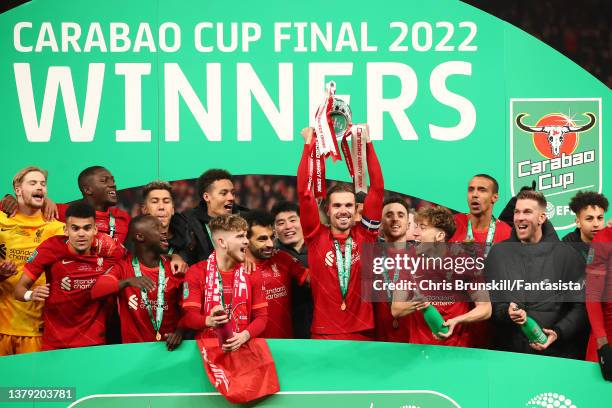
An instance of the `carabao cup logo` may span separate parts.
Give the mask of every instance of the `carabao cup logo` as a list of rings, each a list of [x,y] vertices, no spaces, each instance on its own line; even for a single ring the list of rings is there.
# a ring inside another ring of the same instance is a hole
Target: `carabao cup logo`
[[[569,208],[569,200],[579,191],[601,191],[602,182],[601,163],[601,101],[597,99],[512,99],[510,105],[511,181],[511,192],[514,196],[524,186],[530,186],[535,180],[537,191],[543,193],[548,201],[547,215],[557,230],[574,228],[575,216]]]
[[[550,159],[561,156],[562,154],[571,155],[576,149],[578,142],[579,133],[584,132],[590,129],[594,126],[596,120],[593,113],[585,113],[584,115],[589,117],[589,122],[582,126],[577,126],[572,119],[562,114],[550,114],[546,115],[539,120],[535,126],[529,126],[524,124],[522,120],[528,114],[522,113],[516,117],[516,123],[519,128],[524,131],[533,134],[534,146],[543,157]]]

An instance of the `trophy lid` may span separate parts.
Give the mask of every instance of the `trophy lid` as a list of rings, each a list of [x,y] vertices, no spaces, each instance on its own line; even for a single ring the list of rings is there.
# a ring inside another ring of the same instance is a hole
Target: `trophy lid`
[[[350,125],[352,117],[352,112],[350,106],[343,100],[335,96],[333,98],[333,103],[330,111],[330,115],[339,115],[344,117]]]

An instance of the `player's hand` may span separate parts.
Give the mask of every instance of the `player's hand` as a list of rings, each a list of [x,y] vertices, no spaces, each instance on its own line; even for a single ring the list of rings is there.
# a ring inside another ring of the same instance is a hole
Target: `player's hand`
[[[167,349],[168,351],[172,351],[176,349],[181,344],[183,337],[183,332],[181,329],[177,329],[174,333],[168,333],[164,334],[164,338],[166,342]]]
[[[443,326],[445,326],[449,328],[448,332],[446,333],[440,332],[439,331],[437,335],[434,336],[440,339],[447,339],[453,334],[455,326],[459,323],[456,319],[449,319],[443,323]]]
[[[312,139],[314,136],[314,128],[312,127],[308,127],[303,129],[302,128],[301,135],[303,136],[305,144],[308,145],[311,143]]]
[[[16,265],[13,261],[9,260],[4,261],[0,262],[0,281],[8,278],[16,274],[17,273],[17,269]]]
[[[418,301],[414,301],[412,302],[408,302],[409,304],[409,308],[410,308],[414,311],[424,310],[426,308],[430,305],[430,302]]]
[[[608,228],[612,228],[612,217],[609,221],[608,219],[607,226]]]
[[[92,244],[92,248],[97,255],[101,257],[111,257],[115,251],[118,244],[116,240],[109,235],[104,233],[97,233],[94,238]]]
[[[171,259],[171,268],[173,275],[178,276],[184,276],[189,266],[188,265],[179,254],[172,254]]]
[[[508,311],[510,317],[513,322],[520,325],[525,324],[527,318],[527,314],[523,309],[519,309],[517,304],[511,302],[509,306]]]
[[[254,258],[250,255],[247,253],[245,257],[244,265],[244,269],[246,273],[250,275],[251,273],[255,272],[256,268],[256,264]]]
[[[547,329],[543,329],[543,331],[547,336],[547,340],[544,344],[536,343],[538,342],[530,343],[529,342],[530,347],[536,350],[541,351],[546,350],[558,337],[558,335],[553,330]]]
[[[6,194],[0,203],[2,210],[8,217],[12,217],[13,216],[17,213],[18,207],[18,203],[16,198],[9,194]]]
[[[597,350],[600,367],[603,376],[606,381],[612,381],[612,347],[607,343],[601,347]]]
[[[229,318],[225,311],[221,305],[217,305],[211,309],[210,315],[206,317],[206,326],[208,327],[215,328],[223,325],[229,322]]]
[[[597,349],[599,349],[607,345],[608,345],[607,337],[603,336],[605,337],[602,337],[596,338],[596,341]]]
[[[129,286],[137,288],[142,290],[151,291],[155,288],[155,285],[152,279],[147,276],[142,276],[138,277],[134,277],[128,278],[126,280],[127,282],[127,286]]]
[[[59,219],[59,214],[57,206],[55,202],[48,198],[45,198],[42,209],[43,217],[46,221],[51,221],[55,219]]]
[[[31,301],[44,301],[45,299],[49,297],[50,290],[49,289],[49,285],[48,283],[45,285],[37,286],[32,289],[32,292]]]
[[[246,330],[238,333],[235,333],[233,337],[229,338],[222,346],[222,350],[226,352],[236,351],[242,345],[247,342],[250,338],[250,333]]]

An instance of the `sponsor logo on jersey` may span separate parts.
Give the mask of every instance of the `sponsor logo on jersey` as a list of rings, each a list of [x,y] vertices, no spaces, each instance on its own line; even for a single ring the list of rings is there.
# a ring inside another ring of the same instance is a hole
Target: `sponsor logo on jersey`
[[[139,301],[138,297],[136,294],[132,294],[128,299],[128,305],[130,309],[136,310],[138,309],[138,305]]]
[[[60,287],[65,291],[70,291],[72,288],[72,284],[71,279],[67,276],[63,278],[62,278],[60,283]]]
[[[96,280],[95,278],[79,279],[72,279],[66,276],[61,279],[60,284],[61,289],[65,291],[80,290],[86,290],[91,288],[95,284]]]
[[[12,248],[8,248],[7,250],[7,254],[6,258],[9,259],[16,261],[21,261],[25,262],[28,261],[31,256],[32,252],[30,249]]]
[[[325,256],[325,263],[328,267],[332,267],[333,266],[335,262],[335,258],[334,253],[333,251],[328,251]]]

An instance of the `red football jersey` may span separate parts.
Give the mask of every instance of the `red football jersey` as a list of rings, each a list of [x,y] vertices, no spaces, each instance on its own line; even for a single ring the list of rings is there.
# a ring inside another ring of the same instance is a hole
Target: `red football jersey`
[[[123,244],[127,236],[129,223],[131,218],[128,213],[116,207],[111,207],[106,212],[96,211],[96,225],[98,229],[98,232],[104,233],[110,235],[119,242]],[[57,204],[59,216],[59,220],[66,223],[65,213],[69,205],[67,204]],[[114,231],[111,231],[110,220],[111,213],[113,215],[115,222]]]
[[[398,319],[394,319],[391,313],[390,305],[386,302],[375,302],[374,305],[375,333],[375,340],[389,342],[401,342],[408,343],[410,339],[409,334],[409,315]]]
[[[481,348],[490,348],[492,343],[494,327],[490,321],[482,321],[471,324],[467,327],[472,337],[473,346]],[[449,242],[463,242],[467,237],[468,214],[459,213],[454,215],[456,227],[455,233]],[[512,229],[507,223],[497,219],[495,224],[496,226],[493,238],[494,244],[510,238]],[[487,229],[480,231],[472,230],[474,242],[485,244],[488,232],[488,226]],[[472,303],[469,307],[473,307]]]
[[[607,227],[602,230],[597,232],[592,242],[587,262],[586,285],[586,296],[587,300],[586,305],[588,316],[592,328],[591,335],[591,339],[587,353],[587,360],[592,361],[597,361],[596,342],[596,338],[607,337],[609,342],[612,342],[612,228]]]
[[[291,280],[296,279],[301,286],[307,277],[307,270],[297,259],[282,251],[278,251],[269,259],[259,262],[255,273],[259,273],[263,282],[265,295],[268,305],[268,318],[267,325],[262,337],[267,338],[293,338],[293,330],[291,312]]]
[[[360,224],[351,229],[352,245],[351,267],[347,293],[345,300],[346,310],[340,309],[343,302],[339,283],[333,237],[329,227],[322,225],[306,238],[306,243],[308,247],[308,264],[310,269],[311,283],[314,305],[313,320],[311,332],[315,334],[337,334],[357,332],[369,330],[374,328],[374,322],[372,306],[370,302],[362,300],[361,293],[361,265],[360,258],[361,246],[365,243],[374,243],[379,232],[368,230]],[[344,255],[346,238],[338,237],[341,251]]]
[[[462,274],[458,274],[453,271],[441,270],[434,266],[425,271],[420,269],[414,273],[413,278],[419,288],[420,294],[426,297],[437,310],[445,320],[467,313],[470,309],[470,297],[468,292],[455,290],[455,281],[458,280],[482,282],[484,280],[481,275],[475,276],[473,272],[466,272]],[[455,326],[453,334],[447,340],[439,340],[434,337],[431,330],[425,321],[421,311],[415,311],[409,315],[409,329],[410,343],[468,347],[471,347],[473,342],[467,325],[460,324]],[[451,287],[443,287],[444,282]]]
[[[375,291],[371,294],[373,302],[375,326],[374,336],[376,341],[397,342],[409,342],[409,326],[408,315],[395,320],[391,313],[391,303],[393,299],[393,291],[385,289]],[[407,255],[413,256],[414,249],[411,244],[404,243],[402,247],[390,248],[386,247],[394,244],[381,243],[374,254],[369,254],[365,256],[385,257],[392,258],[398,255],[400,256]],[[386,278],[382,281],[390,281],[397,282],[399,278],[398,274],[399,270],[393,269],[389,270],[385,269]],[[379,280],[383,275],[377,277],[373,273],[371,282],[364,275],[368,287],[373,288],[374,279]],[[378,252],[378,249],[384,249],[384,252]]]
[[[232,305],[232,323],[234,332],[244,331],[252,319],[252,310],[266,306],[266,302],[263,290],[263,284],[259,274],[250,274],[243,273],[244,280],[239,287],[247,290],[246,294],[247,302],[243,304]],[[188,270],[185,277],[183,293],[183,302],[182,307],[195,307],[200,308],[201,314],[205,316],[205,296],[207,268],[207,259],[191,266]],[[226,307],[232,304],[234,276],[236,269],[242,265],[238,263],[232,271],[220,271],[223,289],[223,297]],[[208,328],[196,334],[196,337],[216,337],[215,331]]]
[[[149,342],[156,341],[156,334],[140,289],[133,287],[126,287],[119,293],[118,300],[122,342],[127,343]],[[162,336],[172,333],[176,330],[180,317],[180,304],[182,297],[182,280],[172,274],[170,261],[164,258],[163,263],[165,272],[164,311],[161,327],[159,331]],[[106,274],[99,278],[100,283],[105,279],[118,281],[136,276],[132,264],[132,256],[129,256],[111,268]],[[153,317],[155,320],[157,304],[159,268],[149,268],[140,263],[141,275],[150,277],[156,285],[154,289],[147,293]]]
[[[467,234],[468,214],[459,213],[454,215],[454,219],[456,226],[456,230],[453,236],[448,242],[461,242],[465,241]],[[508,224],[498,219],[495,222],[496,227],[492,242],[497,243],[510,238],[512,229]],[[472,230],[474,241],[480,243],[485,243],[488,231],[488,225],[486,230],[478,231]]]
[[[54,236],[43,242],[34,252],[24,268],[24,272],[34,281],[44,272],[51,291],[45,302],[43,317],[44,329],[42,339],[42,350],[91,346],[105,344],[105,311],[106,299],[98,300],[91,300],[90,291],[98,278],[124,255],[124,249],[118,245],[107,259],[96,255],[79,255],[73,250],[65,236]]]
[[[439,340],[434,337],[431,330],[424,320],[423,314],[419,311],[415,311],[409,315],[409,329],[410,343],[417,344],[443,345],[450,346],[471,347],[471,343],[469,334],[464,325],[459,325],[455,326],[454,332],[451,337],[445,340]],[[431,304],[437,309],[445,320],[469,312],[469,304],[465,302],[432,302]]]
[[[342,298],[336,262],[336,253],[332,233],[329,227],[321,224],[317,205],[308,183],[311,146],[305,144],[297,175],[298,197],[301,215],[300,219],[308,251],[308,263],[310,271],[312,292],[314,307],[311,332],[315,338],[319,335],[341,335],[371,331],[374,327],[372,302],[361,300],[361,266],[360,255],[363,244],[375,242],[378,236],[384,193],[384,184],[381,168],[375,153],[372,143],[366,143],[366,157],[370,186],[364,202],[361,222],[350,229],[352,240],[352,257],[346,299]],[[344,254],[346,237],[337,237],[341,252]]]

